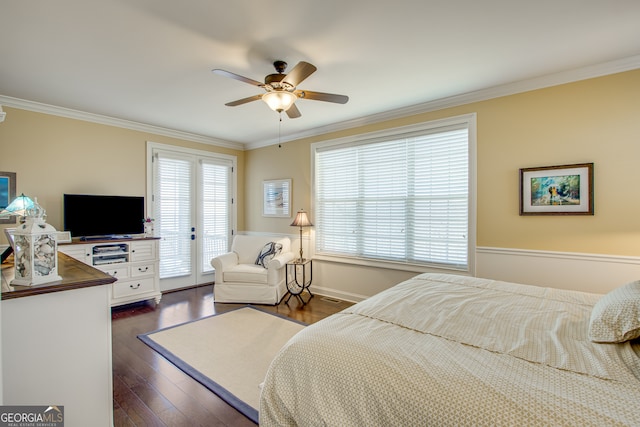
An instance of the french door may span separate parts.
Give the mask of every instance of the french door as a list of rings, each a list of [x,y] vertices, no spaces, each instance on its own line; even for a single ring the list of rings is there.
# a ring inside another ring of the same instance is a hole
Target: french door
[[[154,233],[160,237],[160,280],[161,290],[170,290],[214,281],[214,271],[210,264],[212,258],[228,250],[235,223],[235,211],[233,202],[235,198],[235,157],[148,143],[151,163],[151,194],[149,208],[154,221]]]

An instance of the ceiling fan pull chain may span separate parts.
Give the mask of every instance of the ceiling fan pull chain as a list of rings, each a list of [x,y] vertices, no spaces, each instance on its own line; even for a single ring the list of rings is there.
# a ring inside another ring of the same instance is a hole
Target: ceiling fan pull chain
[[[282,117],[282,111],[280,111],[279,114],[279,123],[278,140],[278,148],[281,148],[281,135]]]

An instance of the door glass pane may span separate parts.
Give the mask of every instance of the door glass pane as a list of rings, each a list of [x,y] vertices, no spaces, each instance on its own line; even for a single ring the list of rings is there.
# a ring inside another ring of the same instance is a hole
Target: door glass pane
[[[229,248],[230,220],[230,176],[231,168],[230,164],[220,164],[213,162],[201,161],[201,184],[202,194],[201,201],[202,223],[199,229],[202,231],[200,240],[201,246],[201,259],[202,273],[210,272],[214,270],[210,263],[211,259],[226,252]]]
[[[155,218],[155,225],[158,229],[158,234],[162,237],[160,243],[160,278],[166,278],[190,275],[192,271],[191,267],[192,187],[192,161],[178,158],[173,158],[163,154],[158,154],[154,163],[155,171],[154,211],[160,216]]]

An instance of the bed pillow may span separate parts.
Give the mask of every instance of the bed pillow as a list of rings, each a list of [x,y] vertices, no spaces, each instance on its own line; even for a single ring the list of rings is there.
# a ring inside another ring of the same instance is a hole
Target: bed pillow
[[[268,242],[270,243],[265,244],[261,250],[254,264],[267,268],[267,264],[277,255],[282,251],[282,244],[273,242]]]
[[[620,287],[608,293],[601,298],[592,309],[589,326],[589,339],[594,342],[611,343],[618,343],[634,339],[640,337],[640,280]]]

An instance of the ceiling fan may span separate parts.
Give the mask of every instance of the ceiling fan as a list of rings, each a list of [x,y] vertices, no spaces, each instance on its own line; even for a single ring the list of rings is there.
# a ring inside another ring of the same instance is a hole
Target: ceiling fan
[[[211,70],[216,74],[224,76],[263,88],[267,93],[256,95],[226,103],[225,106],[236,106],[261,99],[265,101],[272,110],[279,112],[285,111],[289,118],[297,118],[302,115],[294,103],[298,99],[308,99],[343,104],[348,102],[348,96],[319,92],[315,92],[295,89],[299,84],[317,70],[315,66],[301,60],[289,73],[283,74],[288,64],[281,60],[276,60],[273,64],[277,73],[266,75],[264,83],[221,69]]]

